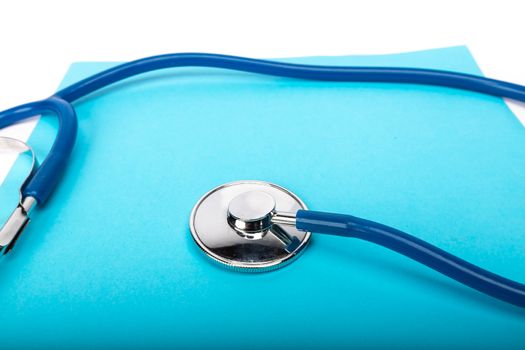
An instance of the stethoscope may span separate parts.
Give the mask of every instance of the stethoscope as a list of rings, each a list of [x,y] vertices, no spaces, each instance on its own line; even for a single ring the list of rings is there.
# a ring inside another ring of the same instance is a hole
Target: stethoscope
[[[293,193],[277,185],[260,181],[238,181],[219,186],[205,194],[194,207],[190,219],[190,230],[193,238],[202,251],[214,261],[233,269],[253,272],[277,269],[295,260],[304,250],[311,238],[311,232],[358,238],[375,243],[402,254],[483,293],[521,307],[525,307],[525,285],[490,272],[446,252],[422,240],[388,226],[348,215],[309,211],[304,203]],[[20,188],[20,199],[17,207],[0,230],[0,251],[3,255],[10,251],[29,221],[29,214],[35,206],[44,204],[51,194],[64,170],[75,143],[77,132],[77,120],[73,102],[99,89],[135,75],[159,69],[186,66],[211,67],[292,78],[340,82],[385,82],[435,85],[468,90],[525,102],[525,87],[519,85],[473,75],[437,70],[410,68],[325,66],[295,64],[222,55],[194,53],[184,53],[154,56],[123,64],[96,74],[59,91],[49,98],[8,109],[0,113],[0,129],[39,114],[52,113],[59,119],[57,136],[45,160],[39,165],[31,148],[22,141],[1,137],[0,148],[30,155],[34,167]]]

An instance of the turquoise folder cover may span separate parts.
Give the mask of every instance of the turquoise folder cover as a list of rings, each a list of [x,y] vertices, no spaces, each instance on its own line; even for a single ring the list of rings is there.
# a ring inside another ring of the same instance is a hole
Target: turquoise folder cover
[[[85,347],[124,347],[241,348],[245,349],[362,347],[431,348],[456,347],[483,348],[518,348],[525,343],[525,311],[482,295],[391,251],[353,239],[316,235],[302,257],[284,269],[259,275],[231,272],[212,263],[196,248],[188,229],[190,210],[203,193],[220,184],[248,178],[274,182],[298,194],[311,209],[352,214],[397,227],[483,267],[519,281],[525,281],[525,130],[501,99],[453,89],[415,85],[313,82],[202,68],[185,68],[156,72],[118,83],[75,104],[79,119],[79,135],[69,168],[49,203],[34,212],[32,221],[13,252],[1,261],[0,300],[0,333],[2,348]],[[395,55],[293,58],[285,61],[317,64],[403,66],[427,67],[482,74],[465,46]],[[43,117],[29,140],[42,160],[53,139],[57,125],[53,118]],[[1,188],[0,210],[4,216],[15,207],[19,162]],[[116,64],[87,62],[73,64],[64,79],[63,86]]]

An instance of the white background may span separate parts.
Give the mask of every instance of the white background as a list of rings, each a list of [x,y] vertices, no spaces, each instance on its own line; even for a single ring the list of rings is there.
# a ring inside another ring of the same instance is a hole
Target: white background
[[[89,1],[3,1],[0,7],[0,110],[51,95],[57,88],[69,65],[75,61],[124,61],[161,53],[196,51],[243,55],[262,58],[315,55],[382,54],[467,44],[485,75],[525,85],[525,1],[519,1],[359,1],[214,1]],[[7,135],[26,140],[34,123],[26,124],[0,131],[0,135]],[[0,183],[11,164],[13,158],[1,157],[0,162]],[[525,107],[512,105],[513,110],[525,124]]]

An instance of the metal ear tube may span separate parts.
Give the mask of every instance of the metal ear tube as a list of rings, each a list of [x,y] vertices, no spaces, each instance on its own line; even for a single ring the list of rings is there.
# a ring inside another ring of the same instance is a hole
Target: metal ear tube
[[[19,202],[15,209],[0,229],[0,254],[6,254],[12,249],[18,238],[23,231],[30,220],[29,214],[36,205],[37,203],[36,199],[30,196],[23,196],[22,189],[26,182],[37,167],[37,162],[35,154],[31,147],[25,143],[16,139],[5,137],[0,137],[0,150],[2,153],[27,154],[31,157],[31,168],[20,189],[20,197]]]

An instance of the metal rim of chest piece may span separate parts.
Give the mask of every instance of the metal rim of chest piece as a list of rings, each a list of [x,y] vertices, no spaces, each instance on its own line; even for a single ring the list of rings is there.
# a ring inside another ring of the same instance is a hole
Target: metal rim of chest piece
[[[298,209],[307,209],[306,205],[293,193],[280,186],[267,182],[252,180],[242,180],[221,185],[206,193],[197,203],[192,210],[190,218],[190,233],[200,249],[212,260],[232,269],[248,272],[261,272],[274,270],[283,267],[292,262],[303,252],[311,237],[311,233],[296,229],[294,225],[290,225],[287,221],[294,218]]]

